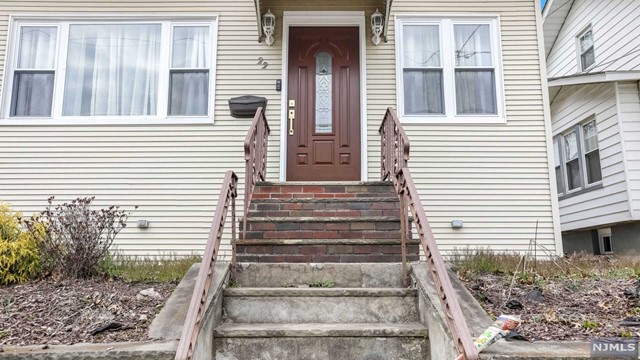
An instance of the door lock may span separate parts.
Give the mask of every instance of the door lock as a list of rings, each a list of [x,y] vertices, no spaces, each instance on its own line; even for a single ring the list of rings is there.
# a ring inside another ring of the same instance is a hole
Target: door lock
[[[295,100],[289,100],[288,104],[290,109],[289,110],[288,114],[289,126],[289,134],[290,136],[294,135],[293,122],[295,118]]]
[[[295,116],[295,110],[291,109],[293,110],[289,110],[289,116],[288,114],[289,124],[289,134],[290,136],[294,135],[293,124],[293,123]]]

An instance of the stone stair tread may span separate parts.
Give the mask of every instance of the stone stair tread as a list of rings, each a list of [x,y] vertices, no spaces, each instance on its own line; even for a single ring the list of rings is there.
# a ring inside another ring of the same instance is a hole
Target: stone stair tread
[[[236,240],[236,245],[284,245],[282,246],[289,245],[400,245],[401,241],[398,239],[240,239]],[[420,239],[407,239],[406,244],[411,245],[420,244]]]
[[[246,219],[248,223],[259,222],[273,222],[277,223],[288,222],[299,222],[303,223],[318,222],[396,222],[400,221],[399,216],[369,216],[347,217],[292,217],[254,217],[250,216]],[[408,220],[412,221],[411,215]]]
[[[224,297],[404,297],[409,296],[413,297],[417,296],[417,290],[408,288],[322,288],[318,287],[298,288],[275,288],[271,287],[257,288],[226,288],[224,291]]]
[[[380,196],[376,197],[349,197],[327,198],[256,198],[251,200],[251,204],[264,203],[338,203],[361,202],[398,202],[399,200],[397,196]]]
[[[251,324],[247,323],[229,323],[218,326],[214,331],[214,337],[231,338],[296,337],[428,337],[428,330],[424,325],[417,323],[396,324],[380,323],[351,323],[343,324],[321,323],[308,323],[290,324],[268,323],[255,323]]]

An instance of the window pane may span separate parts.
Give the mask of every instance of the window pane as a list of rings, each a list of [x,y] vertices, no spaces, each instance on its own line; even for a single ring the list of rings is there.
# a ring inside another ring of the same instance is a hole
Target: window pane
[[[559,143],[558,139],[555,139],[553,142],[554,163],[555,166],[559,166],[561,165],[560,160]]]
[[[601,168],[600,161],[599,152],[600,151],[596,150],[585,155],[586,165],[587,177],[588,185],[602,180]]]
[[[157,111],[157,94],[160,59],[160,44],[161,24],[137,24],[125,25],[121,24],[105,25],[90,24],[92,25],[70,25],[69,30],[69,37],[67,69],[64,94],[63,115],[71,116],[114,115],[155,115]]]
[[[494,70],[456,70],[455,74],[456,96],[457,114],[497,114],[497,105]]]
[[[405,68],[408,67],[412,68],[419,67],[440,67],[440,58],[439,27],[435,25],[405,25],[403,28],[403,63]]]
[[[556,182],[558,195],[564,192],[562,179],[561,168],[562,167],[558,166],[555,168]]]
[[[315,130],[316,133],[332,133],[332,56],[327,52],[319,52],[316,58],[316,79]]]
[[[569,190],[573,190],[581,186],[580,180],[580,176],[579,165],[578,159],[574,159],[566,164],[567,172],[567,178],[568,186]]]
[[[595,62],[594,48],[591,48],[591,49],[581,55],[581,62],[582,68],[583,70],[587,69],[592,66]]]
[[[439,70],[404,70],[404,110],[405,114],[444,114],[442,82],[442,72]]]
[[[593,46],[593,35],[591,30],[589,30],[580,38],[581,52],[585,51],[589,48]]]
[[[18,117],[45,117],[51,115],[52,102],[54,82],[54,72],[40,73],[26,73],[16,72],[14,76],[12,101],[11,108],[11,116]]]
[[[598,148],[598,143],[596,121],[592,121],[587,124],[583,126],[584,139],[585,145],[585,153],[590,152]]]
[[[57,27],[41,27],[23,26],[20,32],[20,41],[18,57],[18,69],[53,69],[55,65],[55,54],[57,34]]]
[[[172,68],[209,68],[210,60],[210,51],[209,26],[179,26],[174,28],[173,41]]]
[[[454,25],[456,66],[492,66],[492,57],[490,31],[490,26],[486,24],[479,25],[475,24],[473,25]]]
[[[564,137],[565,141],[565,161],[571,160],[578,157],[577,137],[575,132],[573,132],[568,134]]]
[[[208,113],[208,103],[209,75],[208,71],[191,71],[187,72],[172,72],[170,78],[170,101],[169,114],[174,115],[185,116],[189,115],[196,116],[206,116]]]

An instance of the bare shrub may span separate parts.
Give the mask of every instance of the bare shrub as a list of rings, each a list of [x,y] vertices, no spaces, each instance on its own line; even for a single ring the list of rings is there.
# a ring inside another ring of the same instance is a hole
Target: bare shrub
[[[45,211],[41,213],[38,220],[48,225],[40,240],[43,265],[50,272],[73,278],[84,278],[98,274],[98,266],[109,254],[109,250],[119,232],[126,227],[126,222],[130,214],[116,206],[93,210],[91,204],[95,197],[79,197],[70,202],[57,205],[53,204],[54,197],[50,197]],[[27,222],[27,227],[31,230],[31,226]]]

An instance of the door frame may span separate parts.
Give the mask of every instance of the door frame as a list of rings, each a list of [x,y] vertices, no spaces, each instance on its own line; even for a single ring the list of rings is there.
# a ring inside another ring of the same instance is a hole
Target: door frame
[[[288,71],[289,47],[289,28],[299,26],[328,27],[351,26],[359,28],[360,86],[360,142],[361,181],[366,181],[368,168],[367,153],[367,120],[366,112],[367,108],[366,97],[366,60],[365,11],[283,11],[282,61],[282,77],[280,139],[280,162],[279,177],[280,181],[286,181],[287,153],[287,129]]]

